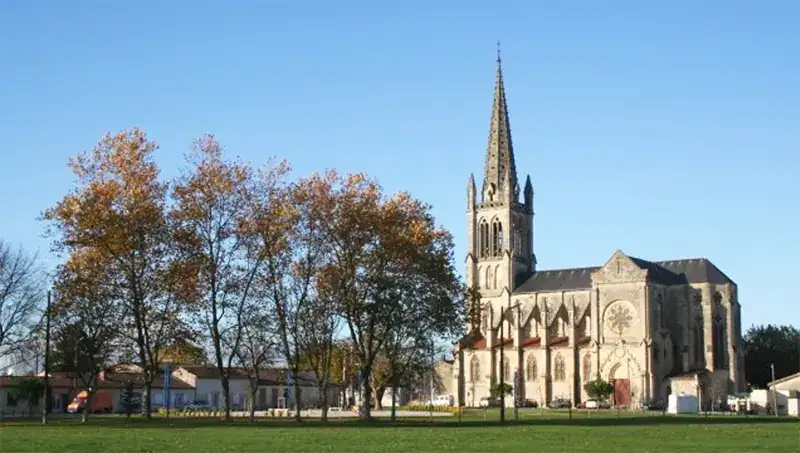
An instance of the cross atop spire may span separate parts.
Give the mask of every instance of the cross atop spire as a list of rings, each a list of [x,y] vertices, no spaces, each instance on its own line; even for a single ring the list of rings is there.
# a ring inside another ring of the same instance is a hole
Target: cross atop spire
[[[484,176],[483,197],[485,201],[494,200],[500,201],[507,190],[514,197],[513,201],[518,201],[519,187],[517,181],[517,177],[506,97],[505,94],[500,53],[500,44],[498,40],[497,57],[497,70],[492,111],[490,124]]]

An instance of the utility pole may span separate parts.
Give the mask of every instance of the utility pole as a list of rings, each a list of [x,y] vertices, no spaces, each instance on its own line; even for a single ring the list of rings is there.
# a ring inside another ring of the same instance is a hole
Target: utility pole
[[[42,424],[47,424],[47,418],[51,408],[52,396],[51,398],[50,377],[50,359],[50,340],[51,318],[51,292],[48,290],[47,297],[47,303],[45,317],[45,332],[44,375],[44,383],[45,387],[44,396],[44,401],[42,411]]]
[[[778,411],[776,394],[775,381],[775,369],[774,364],[773,362],[770,366],[771,370],[771,376],[773,385],[772,386],[772,390],[773,410],[776,417],[778,416]]]

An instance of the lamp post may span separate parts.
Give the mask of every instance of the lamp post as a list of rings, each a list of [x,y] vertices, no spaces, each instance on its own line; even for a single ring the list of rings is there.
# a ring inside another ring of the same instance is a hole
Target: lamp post
[[[46,321],[45,328],[45,343],[44,366],[44,382],[45,386],[44,397],[44,403],[42,409],[42,424],[46,424],[48,415],[51,409],[52,403],[50,380],[50,341],[51,319],[51,292],[48,290],[47,297],[47,303],[45,317]]]
[[[776,417],[778,416],[778,411],[776,394],[775,377],[775,369],[774,364],[773,362],[770,366],[771,370],[771,376],[773,385],[772,386],[772,390],[773,410]]]

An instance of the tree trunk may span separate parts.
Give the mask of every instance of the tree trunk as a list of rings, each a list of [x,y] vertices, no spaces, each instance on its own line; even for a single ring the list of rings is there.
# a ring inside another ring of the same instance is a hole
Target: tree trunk
[[[361,383],[362,387],[361,391],[362,397],[360,416],[361,420],[370,420],[371,418],[372,384],[371,386],[370,371],[372,370],[362,368],[361,372]]]
[[[145,375],[145,380],[143,392],[142,397],[142,413],[146,419],[150,420],[152,415],[152,404],[151,395],[152,385],[149,379]]]
[[[328,419],[328,388],[327,383],[323,383],[321,387],[322,394],[321,396],[322,400],[321,409],[321,420],[326,423]]]
[[[397,390],[396,385],[393,384],[391,392],[392,401],[391,402],[391,419],[392,421],[396,421],[396,402]]]
[[[90,411],[91,411],[92,406],[91,406],[94,395],[94,392],[87,392],[87,397],[85,403],[84,408],[81,419],[81,423],[83,424],[87,423]]]
[[[301,422],[301,412],[300,414],[301,407],[301,403],[300,399],[301,395],[300,386],[298,380],[298,373],[296,369],[293,372],[293,386],[295,415],[294,417],[297,422]]]
[[[255,421],[256,400],[258,391],[257,385],[253,387],[251,384],[251,396],[250,411],[249,418],[251,423]]]
[[[230,383],[227,374],[223,372],[221,375],[221,381],[223,402],[225,414],[224,417],[225,421],[230,421],[231,417],[231,408],[230,387]]]
[[[376,410],[383,410],[382,401],[382,399],[385,393],[386,387],[384,386],[380,386],[375,389]]]

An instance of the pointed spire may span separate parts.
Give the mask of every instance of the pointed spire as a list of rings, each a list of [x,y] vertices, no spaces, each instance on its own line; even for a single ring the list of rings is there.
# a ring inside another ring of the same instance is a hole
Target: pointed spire
[[[524,191],[524,203],[527,208],[530,209],[532,208],[533,198],[534,193],[530,177],[530,175],[527,175]]]
[[[500,44],[498,40],[497,59],[497,69],[492,112],[490,123],[489,134],[484,175],[484,185],[487,190],[492,190],[496,194],[501,196],[508,191],[513,195],[518,191],[517,176],[511,136],[508,111],[502,72],[502,62],[500,54]],[[508,179],[505,177],[508,172]],[[509,187],[505,188],[508,183]]]
[[[471,211],[475,208],[476,200],[476,189],[474,177],[471,172],[468,182],[467,193],[467,211]]]

